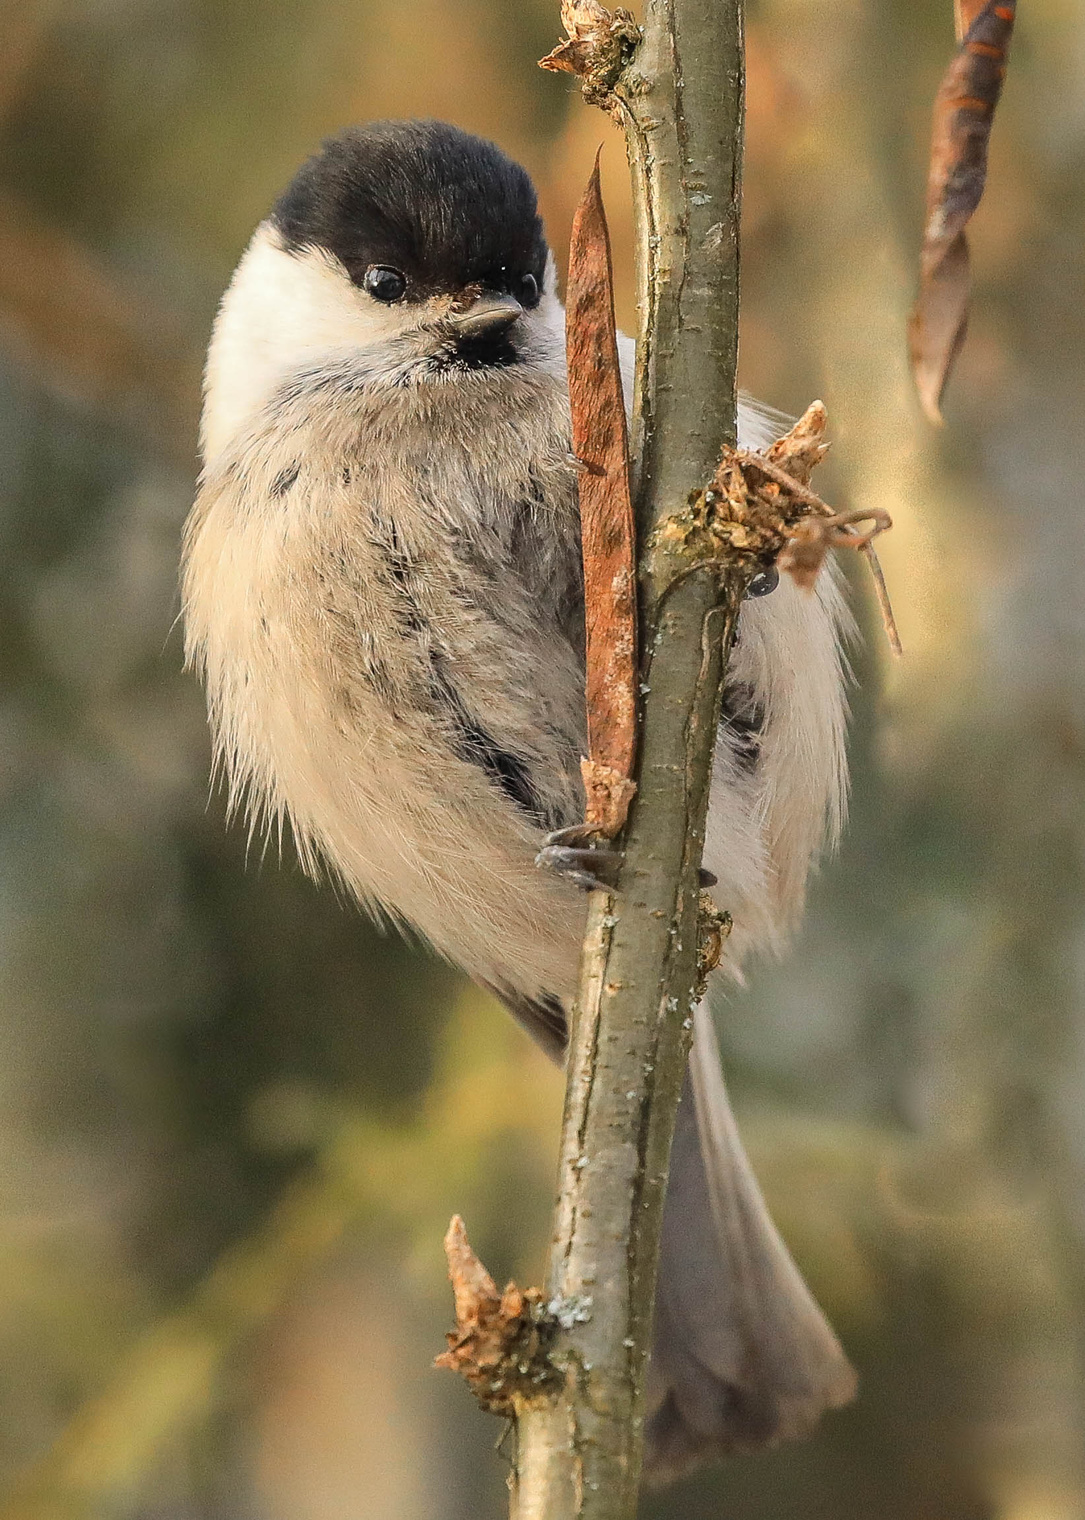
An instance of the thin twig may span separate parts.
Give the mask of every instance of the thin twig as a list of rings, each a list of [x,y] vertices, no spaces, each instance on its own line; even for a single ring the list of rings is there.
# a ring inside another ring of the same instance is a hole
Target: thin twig
[[[881,564],[871,542],[867,542],[860,547],[867,561],[873,580],[877,600],[885,631],[893,653],[899,657],[904,654]]]

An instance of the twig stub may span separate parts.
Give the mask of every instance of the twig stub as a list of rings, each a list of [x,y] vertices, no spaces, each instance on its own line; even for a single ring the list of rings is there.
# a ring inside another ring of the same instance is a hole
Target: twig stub
[[[527,1404],[547,1398],[562,1380],[562,1374],[550,1363],[547,1353],[555,1324],[545,1308],[540,1289],[521,1289],[512,1281],[501,1292],[470,1246],[462,1218],[453,1216],[444,1243],[455,1303],[456,1329],[447,1334],[448,1349],[435,1358],[434,1366],[451,1369],[465,1378],[483,1409],[511,1418]]]

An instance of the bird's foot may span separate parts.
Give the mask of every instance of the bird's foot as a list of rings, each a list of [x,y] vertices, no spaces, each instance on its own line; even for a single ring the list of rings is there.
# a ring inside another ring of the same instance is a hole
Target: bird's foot
[[[580,824],[548,834],[542,848],[535,857],[536,867],[552,870],[587,891],[603,888],[614,890],[625,852],[584,843],[590,836],[584,825]],[[704,889],[717,884],[717,876],[702,867],[699,873],[699,887]]]
[[[567,831],[549,836],[536,856],[535,863],[540,868],[554,871],[584,890],[613,889],[624,853],[615,850],[568,845],[555,842]]]

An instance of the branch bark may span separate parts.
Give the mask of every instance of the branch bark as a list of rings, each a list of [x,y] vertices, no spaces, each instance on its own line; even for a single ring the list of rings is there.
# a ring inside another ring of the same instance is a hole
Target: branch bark
[[[652,1326],[657,1258],[670,1148],[686,1059],[696,969],[698,880],[724,661],[743,588],[743,575],[696,570],[673,581],[658,575],[649,549],[656,529],[712,478],[723,445],[736,443],[739,194],[743,100],[742,0],[649,0],[641,43],[621,51],[609,77],[590,66],[573,69],[624,124],[635,191],[640,328],[632,441],[644,680],[636,795],[624,839],[624,861],[616,894],[592,893],[579,996],[571,1037],[549,1294],[558,1329],[549,1360],[564,1374],[558,1392],[520,1405],[511,1501],[514,1520],[629,1520],[635,1513],[641,1459],[644,1373]],[[565,17],[614,20],[628,37],[627,21],[593,4],[565,6]]]

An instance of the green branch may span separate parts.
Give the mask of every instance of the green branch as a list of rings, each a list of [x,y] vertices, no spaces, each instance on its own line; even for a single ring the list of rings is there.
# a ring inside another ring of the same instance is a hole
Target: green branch
[[[645,548],[653,531],[712,478],[723,445],[736,443],[739,201],[743,99],[742,0],[650,0],[640,45],[631,45],[628,17],[611,17],[597,5],[564,7],[566,24],[589,64],[577,70],[625,126],[634,181],[640,322],[633,445],[645,679],[636,797],[624,839],[624,862],[616,894],[592,894],[579,997],[572,1030],[549,1293],[560,1322],[550,1360],[565,1373],[560,1391],[519,1410],[512,1510],[515,1520],[629,1520],[635,1512],[641,1460],[644,1374],[651,1334],[659,1241],[670,1149],[687,1054],[697,948],[698,880],[725,655],[742,591],[742,579],[699,570],[662,589],[649,576]],[[591,68],[592,30],[608,57],[609,78]]]

